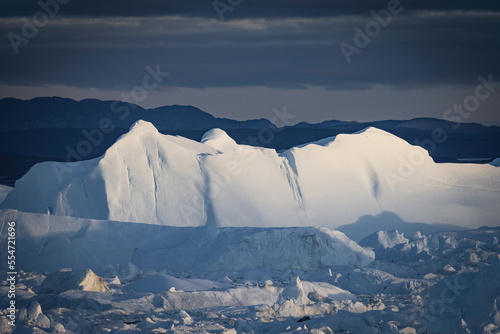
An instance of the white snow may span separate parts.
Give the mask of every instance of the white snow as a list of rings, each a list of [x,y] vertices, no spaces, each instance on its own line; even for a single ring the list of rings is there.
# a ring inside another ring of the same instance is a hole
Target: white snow
[[[414,146],[382,130],[369,128],[354,134],[343,134],[279,153],[273,150],[236,144],[223,130],[215,129],[208,131],[200,143],[183,138],[160,134],[151,123],[139,121],[99,158],[79,163],[60,163],[48,162],[35,165],[17,184],[0,206],[24,211],[76,217],[178,226],[322,226],[333,228],[358,221],[362,217],[370,216],[377,217],[386,212],[391,212],[407,222],[414,222],[478,227],[483,225],[498,226],[500,213],[500,169],[491,165],[457,164],[435,164],[424,149]]]
[[[230,137],[229,137],[225,131],[216,128],[208,131],[204,135],[201,140],[201,144],[202,143],[218,150],[222,152],[229,152],[238,150],[238,144]]]
[[[128,285],[124,289],[124,291],[147,292],[178,291],[197,291],[208,290],[216,288],[221,288],[222,284],[213,281],[200,279],[180,279],[169,275],[161,274],[152,274],[144,277]]]
[[[318,299],[330,298],[337,301],[350,300],[355,300],[356,298],[353,294],[346,290],[337,287],[325,282],[311,282],[303,281],[297,276],[290,284],[283,289],[279,296],[278,302],[284,303],[287,300],[293,300],[301,304],[312,303],[311,299],[317,296],[321,297]]]

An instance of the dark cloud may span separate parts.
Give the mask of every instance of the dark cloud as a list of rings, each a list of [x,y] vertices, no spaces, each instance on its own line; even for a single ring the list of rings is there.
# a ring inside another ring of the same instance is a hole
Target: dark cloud
[[[370,15],[352,17],[346,16],[316,18],[260,19],[246,19],[220,22],[216,19],[160,16],[148,17],[56,17],[25,45],[21,44],[19,54],[14,53],[7,38],[0,41],[0,85],[61,85],[107,89],[131,89],[144,77],[146,66],[160,64],[162,69],[171,73],[168,84],[174,87],[230,87],[259,86],[289,88],[312,86],[322,86],[331,89],[365,88],[374,85],[388,85],[400,89],[438,85],[453,85],[468,84],[480,74],[494,73],[500,75],[500,15],[489,12],[429,12],[421,11],[409,16],[394,16],[390,25],[385,28],[358,54],[352,54],[352,63],[347,63],[339,47],[341,40],[354,45],[355,27],[362,28],[371,19]],[[21,22],[14,18],[1,20],[0,34],[5,36],[10,32],[21,33]],[[303,2],[289,2],[305,6]]]
[[[320,0],[219,0],[224,3],[235,4],[240,3],[227,19],[256,18],[267,18],[308,17],[313,18],[331,16],[356,15],[363,15],[371,10],[387,7],[388,0],[354,0],[342,1]],[[170,0],[89,0],[85,1],[73,0],[63,0],[68,3],[62,6],[61,12],[65,15],[88,16],[115,16],[136,17],[166,15],[175,15],[193,17],[206,17],[211,18],[216,16],[212,0],[192,0],[188,1]],[[475,11],[500,11],[500,3],[496,0],[420,0],[416,1],[406,0],[401,0],[402,4],[408,7],[407,14],[411,10],[442,10],[447,11],[452,10]],[[7,0],[0,3],[0,16],[7,17],[33,15],[39,8],[38,1],[30,0]],[[55,0],[39,0],[45,3]]]
[[[193,104],[219,116],[241,119],[268,117],[266,113],[274,107],[286,105],[299,114],[298,119],[316,122],[331,118],[366,120],[385,118],[442,117],[442,112],[474,91],[478,76],[492,74],[495,81],[500,81],[500,1],[419,1],[401,0],[402,12],[391,17],[391,22],[359,52],[351,55],[352,62],[348,64],[339,46],[342,41],[354,46],[355,28],[365,29],[365,25],[373,20],[371,11],[379,12],[387,7],[389,1],[273,0],[246,0],[224,15],[225,20],[221,23],[211,0],[198,1],[158,0],[84,1],[70,0],[67,5],[61,5],[57,15],[19,46],[19,53],[15,53],[7,36],[12,33],[23,36],[22,28],[41,8],[37,1],[9,0],[0,2],[0,96],[33,97],[43,95],[55,95],[79,98],[120,98],[142,83],[148,65],[170,73],[160,88],[150,93],[143,105]],[[481,105],[481,111],[471,116],[470,121],[498,122],[498,92],[495,96]],[[46,4],[57,0],[41,0]]]

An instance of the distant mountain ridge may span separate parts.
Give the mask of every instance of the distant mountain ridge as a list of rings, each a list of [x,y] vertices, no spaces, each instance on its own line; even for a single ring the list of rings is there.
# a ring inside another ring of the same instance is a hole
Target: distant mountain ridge
[[[494,133],[500,130],[500,126],[487,126],[477,123],[459,123],[459,124],[445,120],[427,117],[421,117],[408,120],[388,120],[365,122],[330,120],[319,123],[313,124],[302,122],[295,125],[294,128],[313,128],[332,129],[345,130],[363,128],[371,126],[384,129],[385,128],[415,129],[418,130],[432,130],[438,128],[450,131],[456,131],[472,133]]]
[[[260,119],[241,121],[223,118],[218,118],[193,106],[185,105],[173,105],[147,109],[135,104],[114,100],[104,101],[96,99],[86,99],[78,101],[69,98],[53,97],[40,97],[29,100],[24,100],[13,98],[6,98],[0,99],[0,131],[16,131],[38,129],[79,129],[98,128],[100,121],[104,118],[110,118],[115,126],[126,130],[139,119],[151,122],[160,130],[202,130],[206,131],[215,127],[223,129],[250,129],[277,128],[274,124],[266,119]],[[289,127],[297,129],[327,129],[350,130],[358,131],[369,126],[374,126],[382,129],[391,128],[399,128],[425,130],[432,130],[439,127],[445,130],[450,129],[471,132],[493,133],[500,131],[500,126],[486,126],[476,123],[460,123],[459,128],[455,129],[456,123],[440,119],[423,117],[406,120],[387,120],[366,122],[329,120],[313,124],[304,121]]]
[[[104,118],[112,119],[114,125],[120,128],[127,129],[139,119],[151,122],[160,130],[207,130],[215,127],[229,129],[237,129],[241,128],[250,129],[277,128],[274,124],[266,119],[260,119],[241,121],[223,118],[218,118],[193,106],[179,105],[164,106],[148,109],[143,108],[135,104],[115,100],[105,101],[94,99],[86,99],[78,101],[69,98],[53,97],[40,97],[29,100],[24,100],[13,98],[6,98],[0,99],[0,131],[9,131],[38,129],[99,128],[99,122]],[[440,119],[424,117],[407,120],[387,120],[367,122],[343,121],[333,119],[314,124],[302,122],[290,127],[294,128],[349,129],[360,129],[372,126],[380,128],[403,128],[425,130],[431,130],[438,127],[445,129],[455,128],[456,123]],[[476,131],[489,132],[500,131],[500,126],[486,126],[476,123],[460,123],[461,131],[476,132]]]
[[[113,131],[104,134],[99,143],[93,145],[90,153],[77,160],[84,160],[99,157],[140,118],[151,123],[163,134],[180,135],[198,142],[205,132],[213,128],[219,128],[225,131],[239,144],[248,144],[271,148],[281,151],[310,142],[344,133],[352,133],[373,126],[391,133],[413,144],[424,147],[436,162],[464,162],[458,159],[475,159],[476,163],[485,162],[500,157],[500,127],[469,123],[461,123],[458,127],[455,123],[439,119],[427,118],[418,118],[410,120],[388,120],[364,123],[332,120],[316,124],[311,124],[304,122],[282,128],[278,128],[267,119],[240,121],[215,117],[193,106],[165,106],[152,109],[145,109],[140,106],[119,101],[103,101],[92,99],[77,101],[71,99],[56,97],[42,97],[29,100],[22,100],[11,98],[0,99],[0,184],[12,185],[36,163],[44,161],[67,161],[68,152],[77,148],[78,144],[89,140],[85,134],[99,128],[101,120],[108,120],[114,127]],[[438,143],[432,141],[433,131],[440,128],[447,139]]]
[[[111,120],[114,126],[127,130],[132,124],[141,119],[151,122],[160,130],[206,130],[216,127],[232,129],[233,128],[247,128],[251,129],[268,127],[272,128],[276,126],[266,119],[239,121],[222,118],[217,118],[195,107],[178,105],[166,106],[150,109],[145,109],[137,105],[120,101],[103,101],[95,99],[87,99],[79,101],[67,98],[53,97],[40,97],[29,100],[21,100],[13,98],[0,99],[0,131],[28,130],[39,129],[81,129],[98,128],[102,119],[107,118]]]

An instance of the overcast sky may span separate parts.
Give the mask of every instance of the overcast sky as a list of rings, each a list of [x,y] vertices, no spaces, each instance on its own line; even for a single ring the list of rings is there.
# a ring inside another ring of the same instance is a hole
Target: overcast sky
[[[297,115],[294,121],[320,122],[327,119],[356,120],[405,119],[428,116],[442,118],[447,109],[475,94],[479,76],[500,82],[500,1],[425,1],[396,0],[386,1],[360,0],[341,1],[321,0],[218,0],[214,1],[130,0],[59,0],[57,14],[44,21],[43,9],[36,0],[8,0],[0,2],[0,97],[32,98],[38,96],[58,96],[75,98],[126,99],[146,107],[176,104],[193,105],[216,116],[238,119],[271,118],[273,108],[282,109],[285,105],[289,113]],[[479,105],[463,121],[500,125],[500,85],[485,99],[479,101]],[[130,91],[143,84],[147,66],[169,73],[159,86],[148,92],[146,99],[135,100]],[[47,11],[55,13],[54,0],[41,0]],[[373,13],[390,14],[381,24],[374,21]],[[368,33],[369,42],[355,39],[357,31]],[[36,34],[26,26],[38,23]]]

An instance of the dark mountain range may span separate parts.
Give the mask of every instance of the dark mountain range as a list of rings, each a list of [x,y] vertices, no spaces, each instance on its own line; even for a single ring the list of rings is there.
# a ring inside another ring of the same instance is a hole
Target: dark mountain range
[[[243,121],[244,122],[221,118],[217,118],[192,106],[165,106],[153,109],[145,109],[137,105],[118,101],[102,101],[94,99],[89,99],[78,101],[66,98],[52,97],[42,97],[29,100],[21,100],[13,98],[0,99],[0,131],[10,131],[44,129],[85,129],[98,128],[102,119],[109,119],[116,128],[129,129],[131,125],[140,119],[152,122],[159,130],[208,130],[214,127],[233,128],[243,128],[256,129],[275,126],[266,119]]]
[[[103,101],[92,99],[79,101],[56,97],[48,97],[29,100],[22,100],[11,98],[0,99],[0,183],[11,185],[37,162],[50,160],[55,161],[68,161],[83,160],[98,157],[121,135],[125,133],[133,123],[140,119],[146,120],[154,124],[162,133],[182,136],[196,140],[200,140],[203,134],[211,128],[221,128],[239,143],[262,146],[280,150],[342,133],[352,133],[371,126],[393,133],[411,143],[426,148],[436,162],[453,162],[464,161],[459,159],[480,159],[474,162],[484,162],[500,156],[500,127],[493,126],[489,127],[473,123],[454,123],[434,118],[420,118],[409,120],[389,120],[363,123],[332,120],[317,124],[302,123],[284,128],[278,128],[266,119],[243,121],[217,118],[193,106],[166,106],[153,109],[145,109],[137,105],[116,101]],[[103,125],[106,131],[97,131]]]

